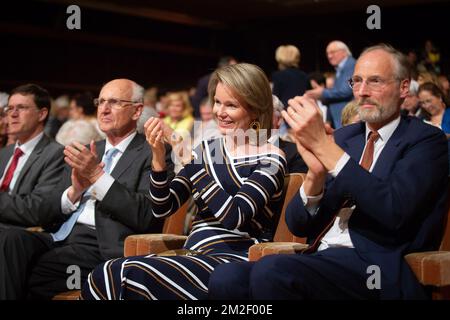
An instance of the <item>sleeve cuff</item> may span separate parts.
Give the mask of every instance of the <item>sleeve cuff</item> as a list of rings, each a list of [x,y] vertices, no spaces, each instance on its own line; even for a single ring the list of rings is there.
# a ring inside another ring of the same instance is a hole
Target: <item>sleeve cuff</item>
[[[344,153],[341,157],[336,164],[335,168],[333,170],[329,171],[329,175],[330,173],[335,179],[337,176],[342,170],[347,163],[349,161],[350,157],[347,153]]]
[[[99,201],[102,201],[106,194],[107,193],[114,182],[115,181],[113,177],[109,174],[105,173],[92,185],[92,189],[90,191],[93,197]]]
[[[61,197],[61,210],[63,214],[69,214],[76,210],[78,207],[80,203],[80,201],[75,202],[77,203],[72,203],[68,197],[67,195],[70,187],[63,192],[63,193]]]
[[[158,182],[166,182],[167,180],[167,171],[165,170],[163,171],[151,171],[151,180]]]
[[[303,185],[302,185],[299,192],[304,206],[310,215],[315,215],[319,207],[319,203],[323,196],[323,190],[322,193],[316,196],[307,196],[305,193]]]
[[[329,99],[329,91],[328,89],[324,89],[322,92],[321,98],[324,99]]]

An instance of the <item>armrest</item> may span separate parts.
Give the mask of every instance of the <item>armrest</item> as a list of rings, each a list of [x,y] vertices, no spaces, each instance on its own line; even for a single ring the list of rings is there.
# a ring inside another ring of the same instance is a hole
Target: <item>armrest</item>
[[[257,261],[262,257],[267,255],[276,254],[292,254],[296,253],[301,252],[308,248],[307,244],[298,243],[294,242],[269,242],[265,243],[261,243],[253,245],[249,249],[249,261]]]
[[[156,254],[169,250],[173,250],[182,248],[187,238],[186,236],[167,234],[142,234],[140,235],[133,235],[129,236],[125,239],[124,248],[124,255],[125,257],[141,255]]]
[[[43,228],[39,226],[34,226],[36,227],[30,227],[26,228],[27,231],[32,232],[43,232],[44,230]]]
[[[430,252],[413,253],[406,255],[405,258],[407,262],[419,281],[423,285],[430,285],[439,287],[448,286],[450,285],[450,251],[428,251]]]

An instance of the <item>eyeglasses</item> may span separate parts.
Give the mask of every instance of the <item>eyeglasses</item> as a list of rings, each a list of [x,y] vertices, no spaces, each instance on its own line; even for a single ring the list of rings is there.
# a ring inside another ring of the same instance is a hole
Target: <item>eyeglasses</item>
[[[4,112],[7,114],[11,114],[16,110],[20,113],[22,113],[28,110],[28,109],[35,108],[32,106],[22,105],[19,105],[15,106],[7,106],[4,108]]]
[[[349,78],[348,83],[351,89],[356,90],[356,91],[360,89],[363,82],[365,82],[367,87],[369,90],[374,91],[378,91],[382,90],[387,84],[400,80],[398,78],[390,79],[391,80],[383,79],[382,78],[375,76],[367,78],[369,79],[364,80],[360,77],[354,76],[356,77]]]
[[[97,108],[106,104],[110,106],[111,108],[116,109],[120,109],[124,108],[128,105],[132,104],[141,103],[138,101],[134,101],[119,99],[112,98],[110,99],[109,99],[98,98],[94,99],[94,104]],[[125,103],[127,104],[122,104]]]

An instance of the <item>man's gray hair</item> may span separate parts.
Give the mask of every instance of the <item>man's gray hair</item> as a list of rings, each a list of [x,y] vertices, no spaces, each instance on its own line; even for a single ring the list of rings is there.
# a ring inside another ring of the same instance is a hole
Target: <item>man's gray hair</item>
[[[350,50],[347,45],[343,42],[338,40],[334,40],[336,41],[333,41],[337,49],[339,49],[344,50],[347,54],[348,56],[352,56],[352,54]]]
[[[285,107],[284,106],[284,105],[276,95],[272,95],[273,101],[273,106],[274,112],[278,112],[280,116],[281,115],[281,111],[283,111]]]
[[[382,43],[377,45],[366,48],[361,54],[360,57],[369,52],[377,50],[381,50],[391,55],[394,61],[395,65],[395,71],[396,77],[400,80],[408,79],[409,81],[411,78],[410,65],[405,55],[391,46],[387,44]]]
[[[142,103],[143,101],[145,90],[144,88],[135,82],[133,82],[132,93],[132,95],[131,100],[133,101]]]
[[[0,108],[4,108],[8,104],[9,94],[2,92],[0,92]]]

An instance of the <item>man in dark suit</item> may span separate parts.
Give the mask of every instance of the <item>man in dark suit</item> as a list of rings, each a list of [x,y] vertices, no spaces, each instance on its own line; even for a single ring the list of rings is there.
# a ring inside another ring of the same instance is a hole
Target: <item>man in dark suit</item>
[[[337,129],[341,127],[341,113],[347,103],[353,99],[352,91],[349,87],[347,81],[352,76],[355,65],[355,61],[347,45],[341,41],[331,41],[326,48],[327,57],[330,63],[336,70],[336,77],[332,88],[326,89],[319,87],[306,91],[306,96],[313,99],[320,99],[329,107],[332,115],[334,129]]]
[[[364,50],[357,62],[351,84],[359,106],[359,114],[364,123],[353,124],[336,131],[333,138],[327,134],[317,107],[312,100],[299,96],[290,101],[290,108],[283,115],[295,132],[299,150],[309,169],[304,184],[287,209],[286,218],[289,229],[297,236],[307,236],[310,248],[302,254],[268,256],[255,263],[224,265],[216,269],[210,280],[210,294],[214,298],[295,299],[416,299],[428,297],[403,258],[406,253],[437,249],[442,236],[447,191],[448,159],[446,137],[441,131],[415,118],[400,116],[400,105],[408,93],[409,83],[409,71],[406,59],[401,53],[386,45],[378,45]]]
[[[14,135],[17,139],[16,143],[0,150],[0,232],[12,226],[17,227],[31,227],[41,225],[43,220],[38,214],[38,208],[44,196],[51,192],[59,181],[64,166],[63,155],[63,147],[46,136],[43,131],[47,120],[51,102],[49,94],[45,89],[33,84],[26,84],[13,89],[9,98],[6,110],[10,134]]]
[[[107,136],[107,140],[85,146],[75,143],[66,147],[64,151],[66,161],[68,165],[59,185],[41,205],[40,212],[46,212],[49,218],[48,224],[65,218],[63,224],[52,233],[39,233],[20,230],[8,230],[0,235],[0,298],[16,299],[28,296],[28,298],[48,299],[60,292],[75,288],[86,280],[88,273],[98,264],[108,259],[122,256],[124,239],[129,235],[135,233],[161,232],[163,222],[153,220],[148,195],[151,156],[151,152],[143,136],[136,133],[136,124],[142,111],[142,101],[143,89],[133,81],[119,78],[104,85],[96,102],[98,109],[98,119],[100,128]],[[167,160],[169,168],[173,168],[168,152]]]

